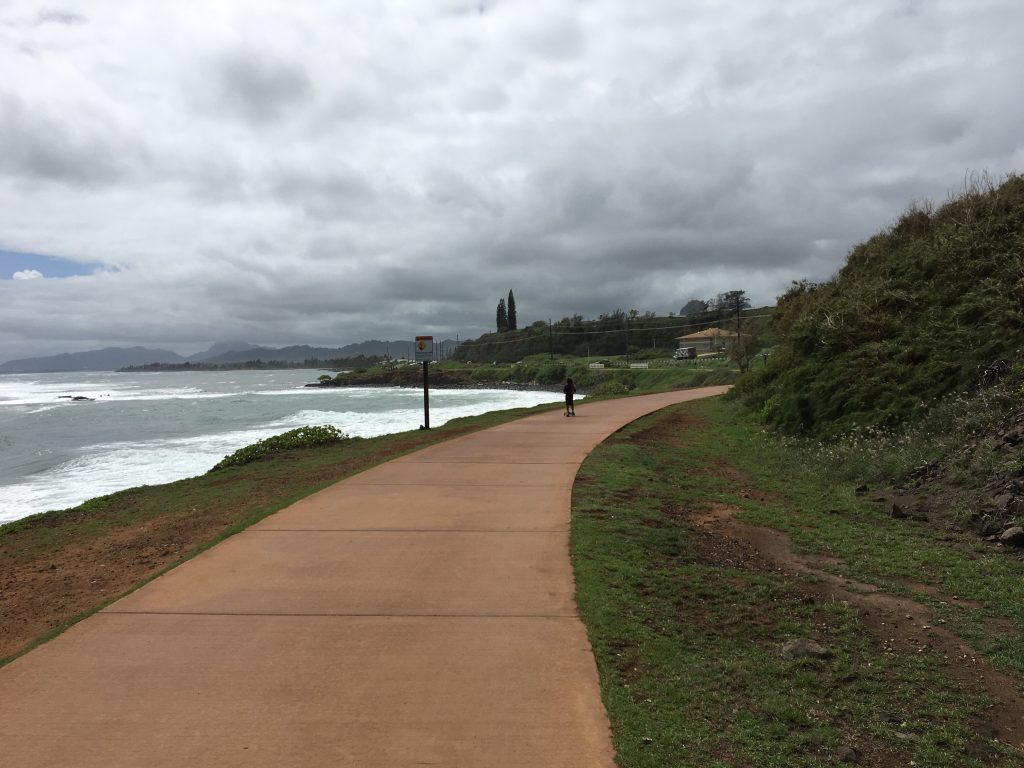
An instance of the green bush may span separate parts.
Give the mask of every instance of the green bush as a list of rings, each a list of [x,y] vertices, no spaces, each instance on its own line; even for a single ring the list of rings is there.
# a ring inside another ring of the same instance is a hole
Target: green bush
[[[226,468],[248,464],[274,454],[301,448],[307,448],[337,443],[349,438],[337,428],[329,426],[307,426],[292,430],[257,442],[242,448],[221,460],[208,472],[215,472]]]
[[[604,381],[597,383],[588,390],[588,394],[592,396],[608,396],[628,394],[631,389],[625,381],[610,378]]]

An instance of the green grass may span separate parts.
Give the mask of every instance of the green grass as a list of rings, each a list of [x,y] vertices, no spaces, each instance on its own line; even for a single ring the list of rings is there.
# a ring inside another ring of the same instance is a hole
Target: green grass
[[[934,655],[887,653],[861,627],[855,609],[842,603],[808,602],[806,583],[712,553],[687,522],[688,512],[715,502],[739,507],[741,519],[788,532],[796,549],[842,558],[837,571],[905,593],[898,580],[905,577],[981,603],[980,610],[938,605],[938,616],[1018,681],[1024,679],[1024,649],[1018,630],[1024,627],[1024,565],[963,540],[946,541],[921,526],[890,520],[846,486],[834,487],[830,478],[764,433],[734,405],[717,400],[690,404],[639,420],[602,444],[584,463],[574,488],[572,549],[579,604],[596,656],[621,766],[834,766],[836,748],[849,743],[865,752],[864,765],[980,766],[965,755],[966,746],[979,741],[972,721],[989,703],[983,692],[951,683]],[[783,661],[778,651],[785,639],[800,636],[815,638],[835,651],[832,660]],[[1006,618],[1018,631],[1001,634],[986,629],[985,618]],[[1020,765],[1021,756],[999,747],[993,765]]]

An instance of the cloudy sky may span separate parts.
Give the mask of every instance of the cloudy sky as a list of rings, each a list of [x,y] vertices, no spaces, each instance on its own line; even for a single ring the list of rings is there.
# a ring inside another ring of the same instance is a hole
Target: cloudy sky
[[[0,359],[142,343],[191,353],[218,339],[337,345],[369,338],[474,335],[490,328],[498,298],[514,288],[521,321],[633,308],[668,313],[693,298],[744,288],[757,304],[771,303],[792,279],[829,277],[853,245],[891,223],[912,200],[944,201],[973,172],[1024,172],[1023,5],[1019,0],[429,0],[90,2],[48,3],[0,1]]]

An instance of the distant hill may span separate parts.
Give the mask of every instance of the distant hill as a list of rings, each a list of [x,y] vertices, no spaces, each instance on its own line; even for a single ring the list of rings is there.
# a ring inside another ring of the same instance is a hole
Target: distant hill
[[[781,341],[767,365],[740,381],[733,393],[783,431],[829,437],[857,428],[889,427],[916,420],[946,395],[966,392],[979,384],[985,367],[1020,366],[1024,352],[1024,271],[1020,255],[1024,238],[1024,176],[1014,175],[998,186],[981,183],[934,211],[928,206],[913,206],[893,226],[854,248],[837,276],[820,284],[800,281],[779,299],[774,322]]]
[[[173,351],[136,346],[128,348],[114,347],[75,353],[65,353],[53,356],[13,360],[0,364],[0,373],[32,373],[82,371],[108,371],[127,366],[151,363],[183,363],[186,359]]]
[[[212,358],[228,352],[253,348],[255,345],[247,342],[233,341],[221,341],[213,344],[210,348],[205,351],[193,354],[186,358],[188,362],[205,362]]]
[[[313,359],[323,361],[363,357],[381,357],[387,354],[395,358],[408,356],[411,352],[412,341],[403,339],[390,341],[370,340],[335,348],[295,345],[278,348],[255,346],[245,342],[217,342],[204,352],[194,354],[186,358],[172,351],[142,347],[122,348],[115,347],[79,353],[68,353],[47,357],[19,359],[0,364],[0,373],[31,373],[93,370],[104,371],[156,363],[181,364],[186,362],[219,365],[244,363],[252,361],[298,363]],[[456,348],[453,339],[438,343],[448,349]]]
[[[405,357],[411,354],[412,340],[394,340],[390,341],[371,340],[336,348],[296,345],[279,348],[261,347],[234,350],[203,358],[202,362],[213,364],[224,364],[241,363],[258,360],[265,362],[274,361],[298,363],[313,359],[323,361],[345,359],[357,357],[381,357],[388,355],[394,358]],[[450,339],[436,344],[444,344],[446,349],[454,349],[456,343]]]

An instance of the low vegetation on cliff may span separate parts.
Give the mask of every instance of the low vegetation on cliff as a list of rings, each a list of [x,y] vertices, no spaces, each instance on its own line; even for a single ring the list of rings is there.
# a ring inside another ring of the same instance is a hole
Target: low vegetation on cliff
[[[925,204],[912,207],[896,224],[853,249],[846,264],[832,280],[820,284],[796,283],[779,301],[774,322],[781,341],[766,365],[740,380],[733,394],[793,446],[802,446],[808,461],[838,480],[858,484],[888,506],[889,514],[948,527],[970,527],[993,541],[1013,539],[1024,519],[1024,176],[1011,176],[998,186],[983,179],[935,211]]]
[[[1024,177],[1014,175],[998,186],[983,178],[971,184],[965,193],[935,210],[929,205],[913,205],[893,226],[854,248],[836,277],[823,283],[798,282],[779,300],[774,322],[781,341],[767,366],[741,381],[736,394],[759,412],[766,423],[787,432],[829,437],[857,428],[890,427],[918,420],[944,397],[988,382],[995,374],[986,370],[1000,361],[1019,362],[1024,341]]]

